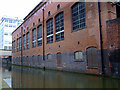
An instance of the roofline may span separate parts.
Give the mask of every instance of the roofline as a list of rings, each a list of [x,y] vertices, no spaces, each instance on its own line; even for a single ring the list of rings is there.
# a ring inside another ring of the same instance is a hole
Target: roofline
[[[23,20],[27,20],[25,19],[31,14],[32,14],[31,17],[35,12],[39,10],[36,10],[43,2],[46,2],[50,0],[43,0],[34,8],[33,9]],[[33,13],[33,14],[32,13],[35,9],[36,11]],[[40,8],[41,8],[41,7],[40,6]]]
[[[16,28],[12,33],[13,34],[19,27],[23,25],[24,21],[23,22],[23,23]]]
[[[33,14],[36,13],[43,5],[46,4],[46,3],[48,0],[43,0],[23,19],[24,20],[23,23],[20,25],[19,27],[16,28],[12,33],[13,34],[20,26],[22,26]],[[44,2],[46,2],[41,6],[40,5]],[[36,8],[37,10],[35,12],[33,12]],[[39,6],[40,6],[40,7]],[[39,8],[38,8],[39,7]],[[37,8],[38,8],[38,9]],[[30,14],[31,14],[31,15]],[[27,18],[28,17],[28,18]]]
[[[24,20],[36,9],[39,5],[43,3],[44,2],[40,2],[35,8],[34,7],[32,11],[29,11],[31,12],[27,14],[29,15],[25,16],[26,17],[22,20]]]

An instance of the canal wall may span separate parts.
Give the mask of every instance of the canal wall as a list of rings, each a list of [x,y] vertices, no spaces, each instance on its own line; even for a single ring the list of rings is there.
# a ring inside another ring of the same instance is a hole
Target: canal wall
[[[96,2],[63,2],[51,2],[47,1],[49,2],[42,2],[37,5],[24,19],[24,21],[12,34],[12,43],[13,47],[12,52],[12,64],[22,65],[26,66],[44,68],[52,69],[69,71],[85,73],[98,74],[104,74],[111,75],[111,71],[110,70],[111,68],[108,57],[107,33],[106,29],[107,27],[106,21],[108,20],[115,19],[116,17],[115,13],[109,12],[110,10],[116,12],[116,7],[111,6],[111,3],[103,2],[98,3]],[[80,15],[75,12],[80,12],[81,14]],[[82,10],[80,11],[77,9],[75,8],[78,8]],[[80,20],[77,19],[79,18]]]

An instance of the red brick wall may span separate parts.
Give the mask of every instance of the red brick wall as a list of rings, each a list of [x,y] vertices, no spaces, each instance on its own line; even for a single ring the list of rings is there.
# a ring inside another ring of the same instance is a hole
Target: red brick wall
[[[100,48],[100,44],[99,27],[99,23],[98,8],[98,4],[94,2],[87,2],[85,3],[86,11],[86,28],[84,28],[84,29],[72,32],[72,22],[71,7],[76,3],[72,2],[52,2],[52,3],[45,6],[45,29],[44,27],[45,33],[45,54],[47,55],[48,53],[55,54],[59,52],[63,53],[79,51],[86,51],[86,48],[92,46],[97,47],[98,51]],[[25,33],[23,30],[23,34],[26,34],[28,32],[30,32],[30,49],[26,50],[23,50],[23,56],[29,56],[38,55],[42,55],[43,50],[42,49],[43,47],[41,46],[33,48],[32,47],[32,31],[34,27],[33,26],[33,21],[35,24],[36,29],[38,25],[42,24],[43,18],[42,20],[43,15],[42,17],[43,14],[41,9],[40,9],[35,13],[28,19],[15,31],[14,30],[12,37],[13,35],[12,41],[17,40],[17,38],[21,36],[21,28],[22,26],[25,31]],[[108,13],[107,9],[111,9],[115,11],[115,7],[113,7],[108,3],[104,2],[106,3],[101,3],[101,17],[102,25],[103,43],[104,49],[108,48],[107,47],[107,43],[106,42],[107,38],[106,31],[106,20],[108,20],[117,17],[112,13]],[[64,40],[56,42],[55,41],[55,16],[60,12],[61,12],[64,11]],[[54,32],[53,39],[53,43],[49,44],[46,44],[46,21],[50,18],[53,18],[53,34]],[[13,57],[20,57],[20,53],[22,52],[17,52],[12,54]],[[61,7],[59,11],[57,11],[57,6],[59,3]],[[51,11],[51,15],[49,18],[48,16],[48,11]],[[38,24],[38,20],[40,17],[41,22],[39,23]],[[29,29],[27,32],[27,27],[29,27]],[[80,42],[80,44],[77,43]],[[16,44],[17,46],[17,41]],[[60,44],[60,49],[59,47]]]

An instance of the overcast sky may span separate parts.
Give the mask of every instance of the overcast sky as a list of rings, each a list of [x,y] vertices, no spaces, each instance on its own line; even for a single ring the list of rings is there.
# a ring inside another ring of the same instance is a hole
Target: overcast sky
[[[27,16],[28,13],[38,4],[40,4],[38,3],[42,0],[0,0],[0,19],[2,15],[3,16],[6,15],[7,16],[18,17],[22,19],[26,16]]]

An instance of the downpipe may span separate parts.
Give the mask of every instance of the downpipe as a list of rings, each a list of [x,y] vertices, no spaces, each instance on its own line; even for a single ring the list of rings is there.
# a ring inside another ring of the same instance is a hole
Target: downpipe
[[[102,74],[105,74],[104,69],[104,63],[103,59],[104,61],[103,52],[103,43],[102,34],[102,30],[101,17],[101,12],[100,1],[98,0],[98,8],[99,20],[99,25],[100,37],[100,44],[101,54],[101,58],[102,70]]]

